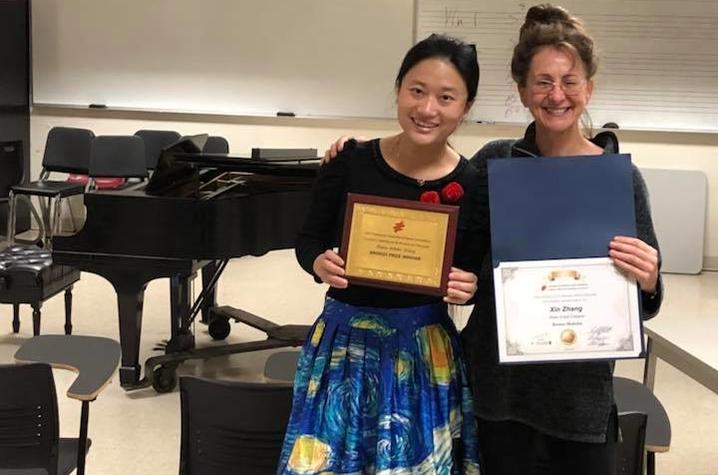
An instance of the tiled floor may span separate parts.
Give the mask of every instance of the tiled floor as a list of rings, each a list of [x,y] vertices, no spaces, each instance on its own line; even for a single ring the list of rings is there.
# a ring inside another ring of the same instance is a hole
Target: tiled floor
[[[90,436],[94,443],[88,457],[88,473],[108,475],[119,474],[176,474],[178,470],[180,418],[178,393],[156,394],[152,389],[124,392],[116,379],[90,407]],[[310,323],[321,307],[324,288],[316,284],[295,265],[292,251],[280,251],[258,258],[243,258],[232,261],[221,281],[218,298],[220,303],[242,308],[280,323]],[[656,455],[658,474],[718,474],[718,396],[665,363],[659,363],[656,379],[656,392],[669,413],[673,429],[673,440],[670,452]],[[75,287],[74,332],[118,338],[115,294],[109,282],[90,274],[83,274],[82,279]],[[180,373],[232,379],[258,379],[267,351],[250,354],[234,355],[203,362],[188,362],[181,367]],[[168,335],[168,284],[165,280],[152,282],[148,287],[144,307],[144,323],[141,352],[142,360],[155,354],[151,348]],[[685,292],[670,292],[674,280],[682,288],[702,288],[701,297],[713,305],[718,301],[718,273],[705,273],[700,276],[666,276],[667,292],[663,318],[680,309]],[[29,307],[23,309],[21,334],[13,335],[10,329],[12,308],[0,305],[0,363],[11,362],[13,353],[31,334],[31,315]],[[80,404],[63,396],[75,376],[72,372],[57,370],[55,374],[60,404],[62,436],[76,436],[79,425]],[[45,304],[43,311],[43,333],[62,333],[62,298],[58,297]],[[261,333],[240,325],[234,325],[228,343],[263,338]],[[640,380],[642,361],[619,362],[616,373]],[[198,345],[211,342],[204,326],[197,324],[196,329]]]

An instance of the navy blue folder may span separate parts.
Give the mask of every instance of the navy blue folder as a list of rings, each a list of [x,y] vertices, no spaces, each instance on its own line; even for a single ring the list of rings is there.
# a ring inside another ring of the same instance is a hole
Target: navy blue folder
[[[636,236],[631,159],[627,154],[573,157],[492,159],[488,161],[488,171],[492,253],[494,268],[501,262],[574,258],[607,257],[609,241],[616,235]]]

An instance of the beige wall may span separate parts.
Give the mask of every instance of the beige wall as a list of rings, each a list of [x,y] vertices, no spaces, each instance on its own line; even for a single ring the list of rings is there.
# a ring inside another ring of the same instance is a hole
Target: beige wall
[[[46,135],[52,126],[68,126],[88,128],[98,134],[131,134],[142,128],[175,130],[182,134],[206,133],[223,136],[229,140],[231,153],[248,154],[252,147],[282,148],[280,147],[316,148],[322,151],[337,137],[344,134],[354,134],[372,137],[393,133],[398,129],[392,120],[369,120],[292,118],[243,117],[121,111],[36,107],[31,114],[31,147],[32,177],[39,174]],[[708,182],[708,203],[704,255],[704,268],[718,268],[718,156],[718,134],[619,131],[622,152],[631,153],[635,162],[642,167],[694,170],[701,170],[706,174]],[[470,156],[487,141],[497,138],[514,137],[523,133],[523,127],[514,126],[464,124],[451,142],[463,154]]]

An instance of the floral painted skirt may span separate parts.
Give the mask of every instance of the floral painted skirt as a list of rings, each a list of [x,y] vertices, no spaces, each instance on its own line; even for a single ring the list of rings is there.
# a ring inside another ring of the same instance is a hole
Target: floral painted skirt
[[[443,303],[396,309],[357,307],[327,298],[324,309],[307,338],[298,365],[294,387],[293,407],[277,473],[286,475],[335,474],[401,474],[424,475],[479,474],[477,440],[471,397],[457,333]]]

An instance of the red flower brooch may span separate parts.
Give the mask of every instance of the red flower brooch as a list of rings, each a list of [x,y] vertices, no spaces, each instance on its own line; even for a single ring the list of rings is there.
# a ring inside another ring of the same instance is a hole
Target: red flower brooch
[[[443,202],[453,204],[458,203],[460,199],[464,196],[464,191],[462,187],[458,182],[452,181],[445,186],[441,191],[441,195]]]
[[[463,187],[457,181],[452,181],[443,187],[440,193],[432,190],[424,191],[420,196],[420,201],[427,203],[436,203],[455,204],[459,202],[464,195]]]
[[[421,202],[430,203],[435,203],[437,204],[441,202],[441,199],[439,193],[435,191],[431,190],[429,191],[424,191],[420,196],[420,200]]]

